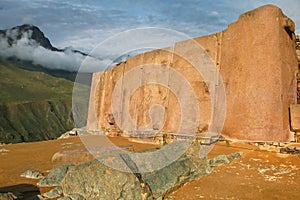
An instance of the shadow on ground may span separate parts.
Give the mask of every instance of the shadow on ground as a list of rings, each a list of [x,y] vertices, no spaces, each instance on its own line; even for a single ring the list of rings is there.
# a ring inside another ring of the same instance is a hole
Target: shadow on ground
[[[34,185],[30,184],[17,184],[19,185],[14,185],[0,188],[0,193],[13,193],[16,197],[21,198],[22,198],[26,199],[37,195],[40,194],[40,191],[38,187]]]

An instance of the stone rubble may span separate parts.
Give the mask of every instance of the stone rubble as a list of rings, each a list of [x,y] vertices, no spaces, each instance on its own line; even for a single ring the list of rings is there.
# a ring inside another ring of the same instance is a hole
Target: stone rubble
[[[228,155],[220,155],[213,158],[209,160],[208,161],[209,164],[211,168],[224,164],[229,164],[231,161],[240,157],[243,155],[243,152],[235,152],[237,153],[233,153]]]
[[[47,192],[42,194],[43,195],[39,195],[37,196],[41,199],[45,198],[43,199],[52,199],[60,197],[62,195],[62,191],[61,187],[57,187]]]
[[[39,179],[44,178],[44,175],[40,172],[36,170],[34,170],[30,169],[26,171],[19,176],[31,179]]]
[[[68,165],[56,168],[50,171],[49,175],[41,180],[38,184],[40,186],[60,186],[39,196],[42,199],[47,199],[56,198],[60,196],[59,200],[79,200],[83,199],[94,200],[127,199],[143,199],[147,200],[156,199],[164,199],[169,194],[183,185],[202,176],[211,172],[213,168],[222,164],[227,163],[227,164],[243,155],[243,153],[239,152],[228,155],[221,155],[209,160],[205,158],[199,158],[200,145],[192,145],[187,152],[178,159],[169,165],[157,171],[144,173],[136,173],[134,167],[134,162],[127,156],[119,152],[112,152],[104,154],[101,158],[79,165]],[[133,173],[127,173],[108,167],[98,160],[105,160],[129,167]],[[145,165],[151,165],[151,163],[145,163]]]
[[[13,193],[9,192],[7,193],[0,193],[0,200],[13,200],[17,199],[17,195],[16,197]]]
[[[288,147],[284,147],[280,149],[280,153],[282,153],[295,154],[300,155],[300,147],[290,146],[286,146]]]
[[[0,148],[0,153],[8,153],[9,151],[9,150],[2,148],[1,150]]]
[[[220,155],[214,158],[209,160],[209,163],[211,167],[215,167],[221,165],[221,164],[225,164],[226,162],[226,164],[230,163],[230,162],[226,155]]]
[[[287,154],[296,154],[300,155],[300,147],[298,146],[292,146],[298,144],[299,146],[299,143],[290,143],[272,142],[258,142],[254,143],[252,142],[248,144],[250,144],[256,146],[261,150],[278,153]],[[292,144],[294,145],[289,145]]]

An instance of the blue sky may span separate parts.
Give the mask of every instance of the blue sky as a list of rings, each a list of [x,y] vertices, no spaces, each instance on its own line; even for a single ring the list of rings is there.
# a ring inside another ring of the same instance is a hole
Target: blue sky
[[[194,37],[220,31],[226,28],[228,23],[236,21],[239,15],[262,5],[272,3],[282,8],[284,13],[295,21],[300,27],[300,17],[298,13],[300,10],[300,5],[299,0],[220,0],[123,0],[89,0],[0,0],[0,30],[27,23],[38,25],[50,40],[54,46],[61,48],[71,46],[76,49],[82,50],[87,52],[93,49],[94,46],[108,37],[125,30],[143,27],[156,27],[173,29],[184,33],[191,37]],[[297,34],[300,30],[297,25]]]

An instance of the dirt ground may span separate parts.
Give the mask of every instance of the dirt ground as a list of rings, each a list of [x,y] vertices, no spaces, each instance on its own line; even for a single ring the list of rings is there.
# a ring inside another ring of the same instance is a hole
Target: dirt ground
[[[0,146],[0,149],[5,149],[10,152],[0,153],[0,191],[16,191],[25,194],[25,196],[29,196],[34,193],[43,193],[50,189],[48,188],[37,188],[36,186],[37,180],[28,179],[20,176],[23,172],[29,169],[37,170],[46,175],[53,167],[65,164],[66,159],[58,159],[53,162],[53,155],[57,154],[57,152],[77,150],[84,149],[85,147],[83,143],[89,144],[89,147],[94,146],[111,146],[111,143],[103,142],[103,136],[87,136],[81,138],[77,136],[58,140],[38,142],[13,144]],[[135,151],[156,147],[156,145],[135,143],[131,142],[126,138],[119,137],[109,138],[112,143],[118,146],[126,146],[131,145]],[[80,157],[76,156],[75,164],[80,163],[81,160],[85,161],[93,159],[93,156],[84,154]]]
[[[226,154],[241,151],[245,154],[242,157],[235,160],[231,163],[222,165],[215,168],[211,174],[204,176],[193,182],[187,184],[171,195],[170,198],[175,200],[218,199],[300,199],[300,156],[295,155],[283,154],[259,150],[258,147],[246,144],[236,143],[230,143],[229,145],[224,142],[219,142],[210,152],[209,157],[214,157],[221,154]],[[73,137],[65,139],[42,142],[26,143],[15,144],[0,146],[0,149],[6,149],[10,151],[6,153],[0,153],[0,191],[18,191],[25,194],[44,192],[48,188],[40,189],[36,187],[37,181],[20,177],[20,174],[29,169],[35,169],[47,174],[47,172],[55,166],[60,164],[52,160],[54,154],[60,151],[69,150],[77,150],[85,148],[79,137]],[[110,139],[115,145],[124,146],[132,145],[135,150],[139,150],[156,147],[156,145],[135,143],[129,141],[125,138],[118,137]],[[84,141],[95,141],[95,139],[87,137]],[[85,157],[82,159],[90,159]]]
[[[225,142],[223,142],[216,145],[211,152],[210,157],[213,157],[219,154],[227,154],[232,152],[241,151],[245,154],[242,157],[235,160],[231,163],[216,167],[211,174],[209,174],[193,182],[187,184],[171,195],[173,199],[178,200],[183,199],[187,200],[206,199],[280,199],[287,199],[291,200],[296,199],[300,199],[300,156],[295,155],[275,153],[276,152],[261,151],[258,147],[246,144],[232,143],[227,146]]]

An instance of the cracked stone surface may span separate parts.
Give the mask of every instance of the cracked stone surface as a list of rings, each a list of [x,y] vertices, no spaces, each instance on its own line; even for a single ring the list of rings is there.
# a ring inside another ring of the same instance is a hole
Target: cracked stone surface
[[[48,176],[43,178],[39,181],[37,185],[41,187],[55,186],[59,186],[62,180],[65,176],[69,168],[73,166],[74,165],[63,165],[65,166],[55,168],[52,170],[50,172]]]
[[[217,157],[217,159],[210,159],[209,161],[205,158],[199,158],[199,154],[200,146],[192,145],[180,158],[169,165],[159,170],[153,172],[141,173],[134,171],[135,165],[125,156],[119,152],[114,152],[103,155],[100,159],[118,163],[128,167],[133,171],[133,173],[123,172],[109,167],[98,160],[94,160],[77,166],[65,166],[53,169],[45,180],[55,180],[56,185],[61,179],[60,185],[64,196],[59,199],[84,199],[95,200],[126,199],[143,199],[147,200],[164,198],[177,189],[186,183],[196,179],[212,171],[213,167],[223,163],[231,162],[232,160],[241,156],[241,152],[231,154],[227,156],[223,155]]]
[[[21,174],[21,178],[22,177],[33,179],[39,179],[44,178],[44,175],[40,172],[36,170],[28,169],[30,170],[28,170]]]

